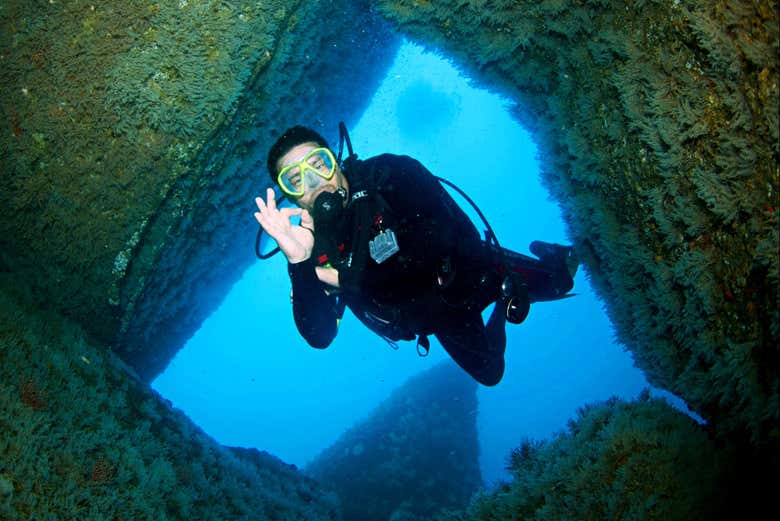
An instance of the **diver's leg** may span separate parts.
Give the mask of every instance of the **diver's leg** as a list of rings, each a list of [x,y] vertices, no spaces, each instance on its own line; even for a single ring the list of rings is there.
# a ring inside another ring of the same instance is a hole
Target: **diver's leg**
[[[453,269],[449,264],[447,284],[440,283],[440,295],[449,306],[480,312],[496,301],[503,310],[503,318],[513,324],[518,324],[524,321],[529,311],[528,285],[522,275],[505,266],[512,266],[500,257],[483,242],[482,248],[469,258],[460,258]],[[527,257],[528,260],[538,264],[538,260]],[[439,281],[445,280],[440,274]]]
[[[495,310],[488,323],[488,328],[486,328],[479,313],[470,311],[449,309],[441,322],[437,326],[434,332],[436,337],[454,361],[480,383],[486,386],[496,385],[502,378],[504,370],[504,355],[506,344],[506,337],[503,331],[503,314],[499,309],[498,318]]]
[[[573,280],[579,266],[579,259],[573,246],[567,246],[535,240],[529,246],[530,251],[539,258],[542,262],[557,266],[564,266]]]
[[[506,327],[507,317],[501,302],[496,302],[487,323],[485,327],[486,334],[488,341],[491,346],[504,346],[504,351],[506,344]]]
[[[520,324],[525,320],[530,310],[530,299],[527,281],[519,274],[510,269],[500,285],[502,299],[500,301],[504,308],[504,316],[506,320],[513,324]]]
[[[503,276],[497,269],[493,258],[493,254],[485,243],[480,243],[478,247],[471,248],[467,253],[462,252],[456,256],[448,257],[438,273],[438,293],[445,302],[453,307],[481,312],[492,303],[501,298],[500,287]]]
[[[576,272],[577,261],[572,247],[552,245],[547,249],[539,248],[540,244],[548,247],[548,243],[533,241],[534,249],[544,254],[538,259],[503,248],[492,247],[495,262],[504,265],[509,272],[518,274],[526,284],[530,302],[547,301],[565,298],[567,293],[573,288],[573,276],[572,272]]]

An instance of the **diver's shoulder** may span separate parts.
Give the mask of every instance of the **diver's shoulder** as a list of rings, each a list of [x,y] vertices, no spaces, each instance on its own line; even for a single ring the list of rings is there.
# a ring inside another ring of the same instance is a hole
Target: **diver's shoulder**
[[[389,170],[391,171],[404,170],[412,168],[419,168],[420,162],[410,156],[387,153],[383,153],[366,159],[362,161],[364,168],[369,168],[373,170]]]

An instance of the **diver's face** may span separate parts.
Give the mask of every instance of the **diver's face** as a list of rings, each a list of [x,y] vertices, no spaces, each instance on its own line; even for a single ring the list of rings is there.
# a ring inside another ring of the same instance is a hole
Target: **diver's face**
[[[313,204],[317,197],[324,191],[335,192],[340,187],[348,190],[347,182],[336,163],[334,175],[328,179],[315,174],[310,170],[305,171],[299,182],[304,183],[304,192],[302,196],[298,197],[289,196],[290,200],[300,207],[310,211],[313,209]],[[277,165],[277,173],[286,167],[302,161],[311,151],[321,147],[315,143],[303,143],[292,148],[285,154],[280,159]],[[315,163],[311,165],[319,169],[323,167]]]

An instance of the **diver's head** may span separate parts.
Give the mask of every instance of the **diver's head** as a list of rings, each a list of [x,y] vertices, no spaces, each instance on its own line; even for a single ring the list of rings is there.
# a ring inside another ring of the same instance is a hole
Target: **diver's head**
[[[271,178],[295,204],[310,211],[315,210],[315,200],[323,193],[341,196],[342,206],[346,204],[348,189],[348,184],[325,140],[316,132],[306,127],[297,126],[289,129],[279,138],[269,151],[267,166]],[[333,197],[329,197],[329,206],[333,205]]]

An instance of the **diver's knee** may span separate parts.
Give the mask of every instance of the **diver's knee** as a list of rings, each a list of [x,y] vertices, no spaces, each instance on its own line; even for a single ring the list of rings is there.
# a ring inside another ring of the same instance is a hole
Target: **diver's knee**
[[[480,372],[479,374],[471,373],[477,382],[485,386],[490,387],[497,385],[503,377],[505,366],[504,361],[502,358],[499,363],[494,364],[487,370]]]

